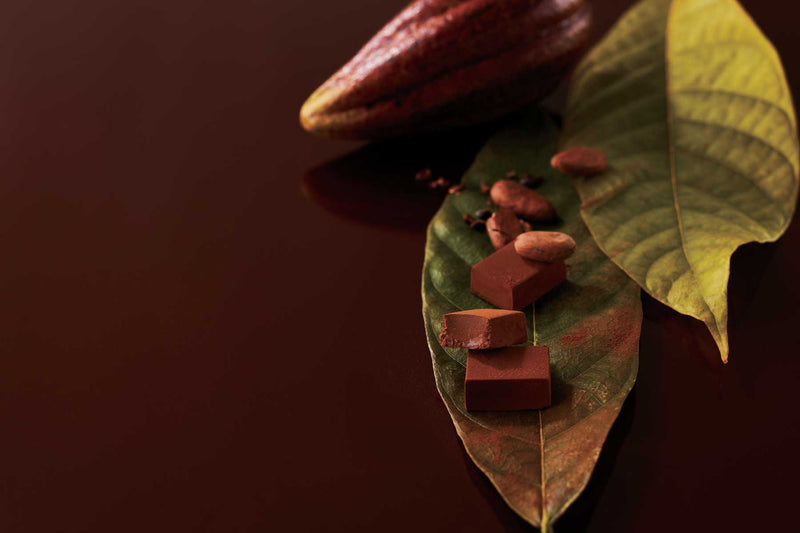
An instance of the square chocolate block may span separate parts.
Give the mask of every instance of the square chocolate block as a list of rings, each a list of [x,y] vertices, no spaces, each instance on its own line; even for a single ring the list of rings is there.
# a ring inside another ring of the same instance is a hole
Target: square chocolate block
[[[527,341],[526,317],[523,312],[498,309],[476,309],[444,314],[444,328],[440,337],[440,345],[449,347],[475,349],[489,349],[505,347],[514,344],[520,344]]]
[[[471,268],[471,291],[481,298],[501,308],[520,310],[531,304],[543,295],[566,279],[566,264],[562,261],[548,263],[530,260],[519,255],[515,250],[512,242],[492,254]]]
[[[465,386],[466,409],[471,410],[505,411],[510,410],[539,409],[549,406],[551,402],[551,385],[549,348],[545,346],[517,346],[493,350],[468,352]]]

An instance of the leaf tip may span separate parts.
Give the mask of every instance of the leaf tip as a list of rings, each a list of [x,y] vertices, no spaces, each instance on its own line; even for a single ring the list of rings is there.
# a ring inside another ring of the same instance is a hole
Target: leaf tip
[[[719,350],[721,359],[724,365],[728,363],[729,353],[729,344],[728,340],[727,331],[725,330],[719,332],[719,335],[718,339],[715,335],[715,340]]]

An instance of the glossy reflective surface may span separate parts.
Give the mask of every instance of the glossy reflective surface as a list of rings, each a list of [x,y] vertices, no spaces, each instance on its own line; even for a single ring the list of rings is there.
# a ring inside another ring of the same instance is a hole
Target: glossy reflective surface
[[[0,240],[4,254],[0,274],[0,530],[6,532],[275,531],[527,531],[465,455],[435,388],[422,323],[419,289],[426,223],[442,197],[413,183],[413,173],[425,166],[456,180],[493,127],[368,146],[321,140],[300,132],[296,114],[305,96],[401,7],[402,1],[213,2],[75,1],[35,3],[11,0],[0,5],[0,166]],[[589,488],[559,524],[559,531],[786,530],[795,510],[793,483],[799,477],[800,415],[797,411],[800,232],[796,223],[778,244],[746,247],[734,256],[731,286],[731,363],[723,368],[702,325],[646,299],[639,381],[614,428]],[[800,87],[800,51],[795,47],[796,19],[775,2],[744,2],[782,53],[792,87]],[[595,2],[600,28],[607,27],[627,1]]]

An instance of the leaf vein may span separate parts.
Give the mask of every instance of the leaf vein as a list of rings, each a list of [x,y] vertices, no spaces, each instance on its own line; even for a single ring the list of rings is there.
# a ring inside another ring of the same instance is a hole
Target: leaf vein
[[[609,93],[613,94],[620,84],[622,85],[640,77],[643,77],[651,71],[657,68],[659,64],[647,64],[629,72],[627,76],[621,78],[616,82],[603,87],[603,89],[592,94],[592,96],[581,101],[580,105],[573,110],[573,114],[577,115],[581,113],[586,109],[590,109],[596,102]],[[654,95],[646,95],[640,99],[650,98]],[[632,101],[628,100],[626,106]]]
[[[671,93],[676,94],[688,93],[686,94],[698,93],[715,94],[731,96],[756,102],[772,107],[780,111],[788,123],[791,130],[794,130],[794,120],[786,109],[775,102],[748,94],[725,89],[697,87],[684,87],[679,89],[674,89]]]
[[[677,116],[678,121],[685,123],[722,129],[737,134],[744,136],[751,139],[777,154],[783,159],[790,168],[794,171],[795,165],[785,153],[776,146],[765,140],[749,132],[723,124],[714,122],[708,122],[685,117]]]
[[[787,214],[780,205],[761,185],[739,169],[721,161],[703,152],[699,152],[682,145],[676,145],[676,149],[684,153],[713,163],[723,168],[740,177],[753,186],[753,188],[759,192],[772,203],[776,205],[780,210],[783,217],[788,218]]]

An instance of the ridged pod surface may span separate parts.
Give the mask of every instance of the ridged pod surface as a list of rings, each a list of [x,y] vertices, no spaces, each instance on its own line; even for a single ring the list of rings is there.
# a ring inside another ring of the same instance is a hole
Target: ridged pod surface
[[[547,96],[576,63],[588,42],[591,15],[583,0],[417,0],[409,5],[383,28],[345,65],[311,95],[301,109],[300,117],[303,127],[311,132],[330,137],[371,139],[454,127],[498,117]]]

